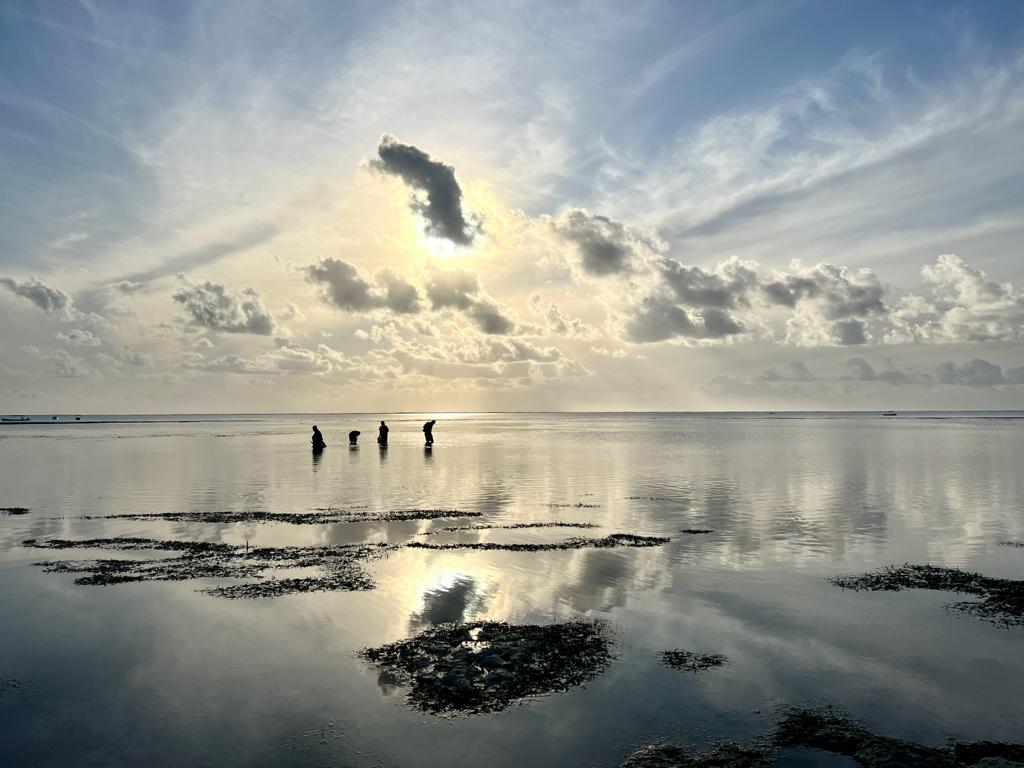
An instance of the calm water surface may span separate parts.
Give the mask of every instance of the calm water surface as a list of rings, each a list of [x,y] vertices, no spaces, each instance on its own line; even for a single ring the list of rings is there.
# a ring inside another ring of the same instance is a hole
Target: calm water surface
[[[825,577],[909,562],[963,567],[1002,577],[1024,579],[1024,550],[998,544],[1024,535],[1024,419],[969,416],[650,415],[481,415],[438,417],[433,451],[423,450],[420,415],[392,415],[390,449],[376,448],[374,416],[267,416],[0,426],[0,506],[30,506],[27,517],[0,517],[0,766],[615,766],[638,745],[662,738],[698,748],[718,739],[748,740],[767,733],[788,704],[836,704],[886,734],[938,746],[948,738],[1020,740],[1024,731],[1024,628],[1002,628],[942,610],[957,596],[936,592],[856,593],[837,590]],[[574,534],[632,533],[672,537],[666,547],[533,553],[401,550],[367,566],[379,586],[369,592],[304,594],[265,600],[224,600],[195,591],[216,582],[162,582],[88,588],[30,565],[44,559],[117,556],[85,550],[62,553],[21,547],[24,538],[139,536],[267,545],[410,541],[417,533],[455,523],[557,520],[597,523],[599,531],[510,530],[437,535],[427,541],[555,541]],[[582,688],[541,697],[501,713],[445,719],[407,709],[402,693],[355,655],[363,647],[399,640],[436,622],[482,619],[548,623],[581,616],[603,616],[614,629],[617,658],[602,676]],[[484,513],[480,519],[296,526],[280,524],[233,525],[78,519],[81,515],[238,510],[292,512],[358,505],[382,511],[414,507],[452,507]],[[658,652],[675,647],[727,655],[731,663],[698,676],[662,667]],[[314,462],[306,443],[311,423],[319,423],[330,447]],[[352,427],[364,431],[359,450],[350,450],[343,435]],[[679,528],[714,528],[710,536],[687,536]],[[583,502],[592,508],[548,508]]]

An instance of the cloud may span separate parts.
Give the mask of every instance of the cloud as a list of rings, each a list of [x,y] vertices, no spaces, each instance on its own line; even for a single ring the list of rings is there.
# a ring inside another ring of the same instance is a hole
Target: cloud
[[[776,381],[786,381],[807,382],[816,381],[817,377],[809,370],[803,361],[790,361],[784,365],[781,372],[775,368],[768,369],[755,379],[761,381],[769,382]]]
[[[338,308],[350,312],[359,312],[385,308],[400,314],[414,314],[420,311],[419,291],[398,274],[387,269],[377,274],[377,286],[364,279],[355,266],[336,258],[327,258],[306,268],[305,273],[307,281],[321,286],[324,299]]]
[[[238,333],[262,335],[270,335],[274,333],[276,326],[273,316],[264,305],[258,291],[252,288],[246,288],[238,295],[232,294],[223,284],[212,282],[192,284],[183,276],[179,276],[184,285],[171,297],[184,307],[194,325],[225,333]]]
[[[82,359],[70,353],[63,349],[59,349],[53,352],[46,352],[33,345],[27,345],[20,348],[23,352],[32,357],[53,364],[53,375],[59,378],[90,378],[98,375],[97,371]]]
[[[943,384],[976,387],[983,387],[996,386],[1009,383],[1000,366],[979,358],[975,358],[965,364],[959,365],[951,361],[943,363],[937,368],[937,376]],[[1020,369],[1015,369],[1012,373],[1017,380]]]
[[[674,259],[666,257],[660,260],[659,271],[679,303],[692,307],[728,309],[749,304],[748,294],[758,283],[757,264],[743,262],[734,257],[716,267],[713,271],[709,272],[695,266],[689,267]]]
[[[679,337],[692,340],[719,341],[744,332],[744,327],[728,313],[720,309],[710,308],[690,313],[666,299],[657,297],[647,297],[631,314],[626,322],[624,330],[625,338],[633,343],[651,343],[673,339]]]
[[[56,332],[56,339],[72,346],[87,347],[101,346],[102,341],[89,330],[76,329],[72,329],[66,333],[62,332]]]
[[[890,359],[884,359],[885,367],[877,371],[868,361],[860,357],[847,359],[845,366],[849,373],[840,377],[841,379],[861,382],[884,382],[892,385],[931,384],[932,378],[928,374],[916,373],[896,368]]]
[[[425,231],[430,235],[445,238],[459,245],[471,245],[481,226],[479,221],[467,219],[462,206],[462,191],[456,178],[454,168],[436,160],[431,159],[430,155],[413,145],[400,143],[393,135],[383,135],[378,147],[378,159],[371,161],[370,166],[376,170],[398,176],[419,195],[414,195],[410,203],[411,209],[422,216],[426,223]]]
[[[620,274],[633,271],[648,253],[660,251],[664,246],[654,238],[643,234],[623,224],[603,216],[589,213],[586,209],[574,208],[566,211],[551,221],[554,230],[564,239],[575,245],[580,257],[580,266],[586,274],[597,276]]]
[[[1024,336],[1024,292],[1017,292],[1010,282],[996,283],[982,270],[968,266],[956,255],[940,255],[935,264],[923,267],[921,272],[929,295],[910,294],[900,301],[892,316],[893,326],[886,339],[893,343],[911,343],[916,342],[951,343],[1018,340]]]
[[[49,286],[35,277],[30,277],[27,281],[20,282],[10,277],[0,277],[0,285],[6,288],[16,295],[28,300],[47,313],[65,313],[70,310],[72,303],[71,296],[62,290]]]
[[[515,324],[504,312],[498,304],[484,296],[477,277],[474,273],[463,270],[450,270],[445,272],[435,272],[431,277],[426,293],[434,310],[450,308],[459,310],[471,318],[485,334],[504,335],[514,332]]]
[[[556,335],[585,340],[595,339],[599,334],[597,329],[580,319],[571,317],[562,312],[558,305],[552,301],[545,309],[543,300],[540,294],[534,293],[529,296],[528,305],[533,313],[544,318],[547,332]]]

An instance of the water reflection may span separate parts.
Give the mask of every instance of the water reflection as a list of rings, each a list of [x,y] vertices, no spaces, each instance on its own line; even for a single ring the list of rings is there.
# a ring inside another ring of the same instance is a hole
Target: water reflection
[[[475,577],[461,574],[453,575],[443,574],[439,585],[429,588],[424,592],[422,609],[411,614],[409,618],[409,631],[414,632],[425,626],[454,622],[462,622],[471,618],[474,614],[486,610],[487,604],[486,595],[479,588]]]
[[[1023,552],[997,543],[1024,536],[1024,476],[1015,465],[1024,449],[1024,432],[1015,422],[881,422],[875,418],[769,419],[671,416],[486,416],[446,421],[444,450],[419,452],[419,414],[391,418],[393,445],[363,459],[358,448],[310,460],[294,440],[307,419],[293,417],[257,423],[54,427],[59,433],[25,428],[0,440],[0,504],[30,506],[28,517],[0,518],[0,615],[20,617],[4,625],[0,677],[32,678],[47,695],[0,701],[6,728],[0,764],[73,763],[81,753],[100,754],[111,764],[256,764],[284,738],[331,718],[350,740],[316,755],[322,764],[455,766],[483,760],[490,765],[617,765],[637,742],[654,734],[698,744],[713,738],[745,739],[769,727],[773,706],[811,701],[837,704],[896,735],[940,745],[947,738],[1014,739],[1024,728],[1017,701],[1024,668],[1019,630],[1003,631],[940,610],[948,594],[840,593],[824,577],[910,561],[962,567],[1008,578],[1024,578]],[[148,537],[282,546],[413,540],[536,542],[617,532],[669,536],[671,544],[648,550],[584,550],[531,553],[397,550],[367,565],[379,587],[364,593],[321,593],[264,601],[222,601],[196,592],[197,583],[156,583],[88,588],[29,566],[45,556],[19,546],[24,538]],[[357,649],[392,642],[438,623],[479,619],[544,623],[600,613],[624,635],[618,662],[586,689],[529,703],[494,718],[439,725],[383,697],[396,683],[364,667],[355,656]],[[422,508],[478,512],[481,517],[303,526],[84,520],[86,514],[229,510],[304,512],[319,508],[390,510]],[[656,652],[677,646],[727,654],[730,666],[693,680],[665,673]],[[420,536],[444,526],[544,522],[593,523],[596,529],[498,529]],[[317,423],[334,435],[347,429],[352,417],[317,416]],[[280,765],[310,764],[305,753],[287,753]],[[104,673],[79,669],[84,654]],[[682,528],[712,529],[709,535],[683,535]],[[60,726],[60,739],[38,738]]]

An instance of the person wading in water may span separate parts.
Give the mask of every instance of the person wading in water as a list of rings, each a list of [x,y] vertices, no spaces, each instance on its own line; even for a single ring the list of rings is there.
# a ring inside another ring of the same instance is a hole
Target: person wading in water
[[[311,441],[313,452],[321,452],[326,446],[326,444],[322,434],[315,424],[312,428],[312,436]]]
[[[430,420],[425,423],[422,428],[425,438],[425,444],[429,446],[434,444],[432,432],[433,427],[437,420]]]
[[[386,447],[388,443],[388,435],[389,429],[384,420],[380,421],[379,434],[377,440],[378,444],[382,446],[382,447]]]

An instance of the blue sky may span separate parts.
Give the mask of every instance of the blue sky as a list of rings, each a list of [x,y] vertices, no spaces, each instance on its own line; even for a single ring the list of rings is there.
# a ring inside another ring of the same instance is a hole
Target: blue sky
[[[0,11],[0,257],[0,409],[30,412],[75,404],[77,410],[163,410],[185,400],[193,410],[388,408],[741,408],[1024,407],[1024,258],[1024,101],[1020,3],[859,2],[529,3],[104,3],[7,3]],[[392,135],[404,159],[383,160],[384,135]],[[469,227],[463,235],[436,225],[446,216]]]

